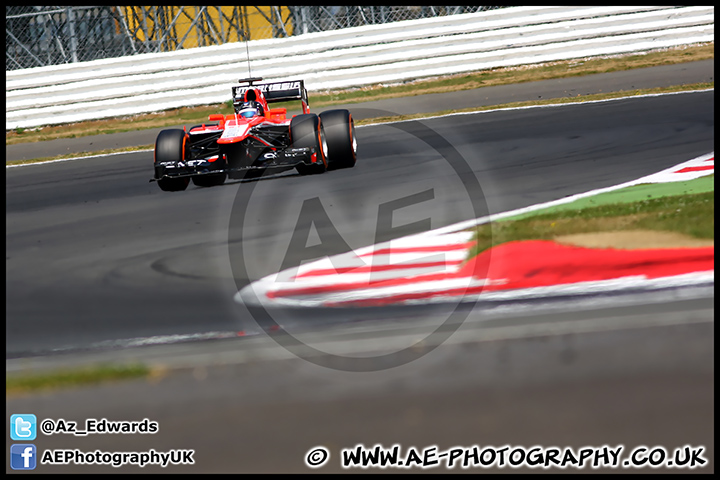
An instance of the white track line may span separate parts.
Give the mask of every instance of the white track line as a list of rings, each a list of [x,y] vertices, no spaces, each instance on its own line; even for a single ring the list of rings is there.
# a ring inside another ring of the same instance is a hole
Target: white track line
[[[646,98],[670,95],[700,93],[714,91],[714,87],[709,89],[682,91],[680,92],[670,92],[654,94],[633,95],[601,100],[594,100],[574,102],[516,107],[497,108],[479,111],[453,113],[420,118],[384,122],[380,122],[356,126],[356,128],[360,128],[398,123],[435,119],[448,117],[458,115],[463,115],[484,114],[501,111],[506,111],[530,109],[535,108],[550,108],[574,105],[590,104],[637,98]],[[107,154],[85,156],[63,159],[10,165],[6,165],[6,168],[12,168],[61,162],[108,156],[128,153],[149,152],[154,151],[151,149],[126,152],[119,152]]]
[[[106,157],[110,156],[146,152],[152,152],[152,149],[147,149],[143,150],[138,150],[94,155],[85,156],[51,160],[25,163],[20,164],[16,164],[6,165],[6,169],[36,165],[41,165],[64,162],[87,159],[96,158]]]

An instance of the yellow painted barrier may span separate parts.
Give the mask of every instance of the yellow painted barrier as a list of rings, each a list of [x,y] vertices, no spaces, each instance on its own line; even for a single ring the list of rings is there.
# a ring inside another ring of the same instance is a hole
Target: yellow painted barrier
[[[129,6],[122,7],[129,31],[137,43],[148,44],[148,51],[169,51],[244,41],[244,35],[248,33],[248,40],[272,38],[282,38],[293,35],[293,28],[288,7],[254,6],[209,6],[205,7],[195,6]]]

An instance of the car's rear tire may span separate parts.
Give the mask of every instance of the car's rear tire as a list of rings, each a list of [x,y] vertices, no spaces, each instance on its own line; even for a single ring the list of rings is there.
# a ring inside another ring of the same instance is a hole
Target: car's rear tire
[[[290,126],[290,137],[293,148],[313,148],[316,153],[316,163],[309,165],[305,164],[297,165],[296,169],[301,175],[318,174],[325,172],[327,169],[327,146],[319,117],[314,114],[302,114],[292,118]]]
[[[319,115],[322,127],[325,135],[327,146],[327,164],[329,170],[354,167],[356,163],[357,153],[357,143],[354,124],[350,111],[343,109],[324,111]]]
[[[182,191],[186,189],[190,181],[190,177],[176,178],[168,177],[164,176],[164,167],[160,164],[163,162],[177,162],[185,159],[186,134],[184,130],[176,129],[168,129],[160,132],[156,140],[154,154],[155,177],[160,188],[164,191]]]

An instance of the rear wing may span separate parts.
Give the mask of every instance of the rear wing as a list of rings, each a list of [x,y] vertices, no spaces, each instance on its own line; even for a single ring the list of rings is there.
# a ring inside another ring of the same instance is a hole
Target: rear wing
[[[297,100],[301,100],[303,108],[303,113],[309,113],[309,108],[307,92],[304,86],[304,80],[299,80],[283,82],[261,83],[255,84],[263,79],[261,78],[249,78],[245,79],[240,79],[238,83],[246,83],[247,85],[232,86],[232,99],[244,98],[245,93],[251,89],[259,89],[263,94],[268,103]]]

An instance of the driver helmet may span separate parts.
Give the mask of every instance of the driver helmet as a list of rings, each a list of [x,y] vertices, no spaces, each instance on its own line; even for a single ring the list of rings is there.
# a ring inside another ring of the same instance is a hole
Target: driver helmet
[[[247,118],[251,118],[257,116],[264,116],[264,110],[262,104],[256,101],[251,101],[249,102],[242,102],[236,103],[235,109],[237,114],[243,117]]]

